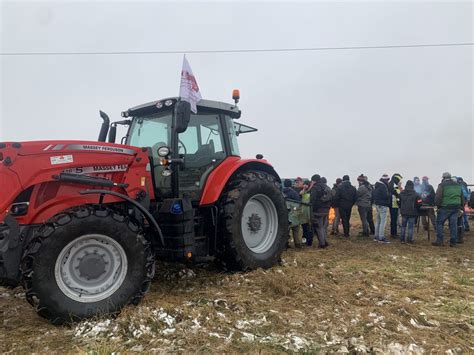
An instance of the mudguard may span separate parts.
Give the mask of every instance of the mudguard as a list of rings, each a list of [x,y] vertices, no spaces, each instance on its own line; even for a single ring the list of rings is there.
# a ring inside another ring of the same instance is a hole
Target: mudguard
[[[209,205],[214,203],[218,200],[228,181],[235,173],[247,170],[252,170],[256,171],[261,170],[273,175],[279,183],[281,180],[271,164],[267,161],[263,159],[242,159],[236,156],[227,157],[227,158],[210,173],[206,181],[200,201],[200,206]]]

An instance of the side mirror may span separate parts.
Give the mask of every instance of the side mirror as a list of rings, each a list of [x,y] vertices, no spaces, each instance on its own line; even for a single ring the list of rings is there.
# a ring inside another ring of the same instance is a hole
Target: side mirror
[[[191,107],[189,102],[184,101],[180,101],[176,104],[175,111],[175,129],[177,133],[181,133],[185,131],[187,128],[190,120],[191,114]]]

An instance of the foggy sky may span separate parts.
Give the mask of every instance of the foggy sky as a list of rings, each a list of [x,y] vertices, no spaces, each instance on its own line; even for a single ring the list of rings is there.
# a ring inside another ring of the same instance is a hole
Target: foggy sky
[[[239,88],[241,93],[242,122],[259,128],[259,132],[239,136],[241,154],[246,158],[261,153],[273,164],[281,176],[290,177],[320,174],[331,181],[347,173],[354,180],[362,172],[375,182],[383,173],[401,173],[406,180],[418,176],[429,175],[433,184],[439,183],[442,172],[448,171],[474,183],[473,142],[473,46],[457,47],[379,49],[300,52],[187,54],[204,98],[230,102],[232,89]],[[1,1],[1,52],[171,51],[359,46],[473,42],[473,5],[470,1],[436,2],[379,1],[363,2],[203,2],[27,1]],[[0,140],[13,141],[52,139],[97,139],[100,124],[99,109],[106,111],[112,119],[120,119],[120,112],[138,104],[178,94],[182,54],[152,55],[16,56],[0,56],[1,79],[0,104]]]

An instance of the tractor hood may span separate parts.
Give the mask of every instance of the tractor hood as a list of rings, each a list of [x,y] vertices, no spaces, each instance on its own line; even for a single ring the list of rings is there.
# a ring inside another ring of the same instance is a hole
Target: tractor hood
[[[1,224],[11,205],[19,194],[30,186],[40,183],[53,180],[53,177],[64,172],[79,174],[91,174],[127,171],[132,163],[142,165],[143,172],[147,163],[146,154],[141,148],[95,141],[31,141],[27,142],[0,142],[0,222]]]

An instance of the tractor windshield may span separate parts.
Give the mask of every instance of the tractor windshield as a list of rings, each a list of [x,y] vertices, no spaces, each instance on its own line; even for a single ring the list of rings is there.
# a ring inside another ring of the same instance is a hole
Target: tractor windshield
[[[130,129],[128,144],[133,146],[142,147],[150,147],[152,151],[153,156],[157,158],[157,151],[159,147],[171,145],[171,135],[172,111],[165,111],[134,119]]]

